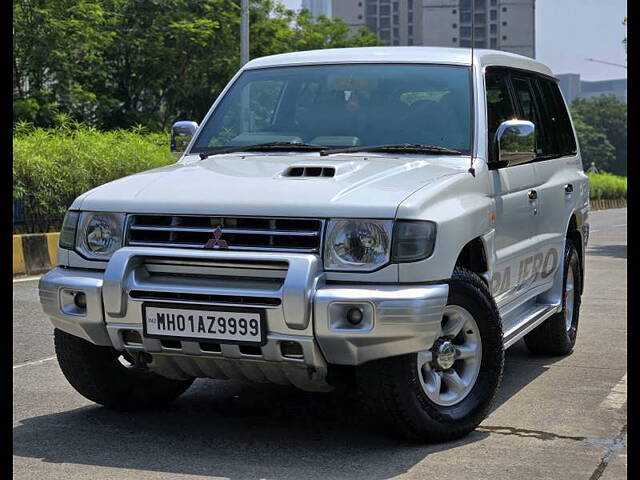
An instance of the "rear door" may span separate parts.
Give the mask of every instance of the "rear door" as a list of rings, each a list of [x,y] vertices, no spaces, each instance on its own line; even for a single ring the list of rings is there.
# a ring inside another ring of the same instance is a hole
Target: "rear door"
[[[531,77],[530,81],[535,87],[534,92],[540,115],[541,128],[545,133],[547,139],[540,157],[535,164],[536,175],[540,180],[538,191],[538,216],[535,234],[537,238],[537,255],[543,258],[543,268],[536,280],[536,285],[550,287],[554,279],[553,273],[562,271],[558,267],[562,264],[565,236],[571,216],[585,195],[587,186],[580,159],[578,155],[575,138],[565,104],[556,81],[546,77],[537,75]]]

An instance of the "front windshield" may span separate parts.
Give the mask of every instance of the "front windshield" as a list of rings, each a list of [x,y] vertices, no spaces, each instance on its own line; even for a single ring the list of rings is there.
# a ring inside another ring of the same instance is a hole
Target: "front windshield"
[[[191,151],[196,153],[231,147],[276,142],[308,143],[331,147],[370,146],[385,144],[413,144],[436,145],[469,153],[471,137],[470,71],[468,67],[458,66],[403,64],[363,64],[335,65],[280,67],[244,71],[231,87],[203,127]]]

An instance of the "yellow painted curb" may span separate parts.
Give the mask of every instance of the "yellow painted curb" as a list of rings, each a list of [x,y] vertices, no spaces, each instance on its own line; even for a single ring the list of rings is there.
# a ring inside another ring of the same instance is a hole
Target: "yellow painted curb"
[[[24,274],[26,271],[24,254],[21,235],[13,235],[13,274]]]
[[[47,241],[47,245],[49,253],[50,261],[52,267],[57,265],[57,251],[59,240],[60,232],[56,232],[54,233],[46,233]]]

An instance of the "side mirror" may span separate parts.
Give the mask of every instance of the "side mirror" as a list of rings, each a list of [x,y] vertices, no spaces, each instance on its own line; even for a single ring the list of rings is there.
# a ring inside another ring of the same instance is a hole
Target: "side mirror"
[[[493,168],[515,165],[528,162],[534,159],[536,155],[535,134],[535,126],[532,122],[523,120],[507,120],[500,124],[495,135],[494,150],[497,154],[496,162],[493,162]]]
[[[178,121],[173,124],[171,131],[170,147],[171,151],[176,158],[179,158],[184,152],[198,128],[198,123],[191,121]]]

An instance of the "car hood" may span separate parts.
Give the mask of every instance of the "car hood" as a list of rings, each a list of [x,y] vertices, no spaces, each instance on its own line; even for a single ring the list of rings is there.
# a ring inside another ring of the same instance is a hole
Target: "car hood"
[[[132,213],[322,217],[394,218],[399,204],[416,190],[450,176],[465,172],[468,167],[468,157],[420,155],[360,154],[343,154],[321,157],[316,153],[306,154],[295,153],[289,154],[246,154],[216,155],[203,160],[195,156],[186,157],[175,164],[122,178],[93,189],[77,199],[72,208],[94,211],[114,211]],[[331,177],[286,176],[294,167],[307,168],[306,173],[318,173],[308,168],[322,167],[324,175],[335,174]]]

